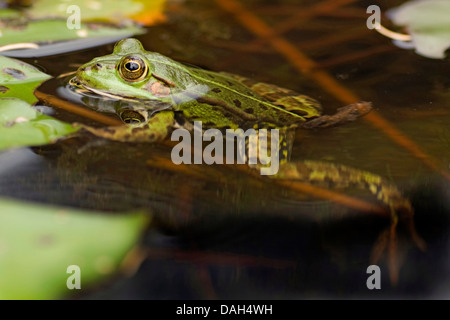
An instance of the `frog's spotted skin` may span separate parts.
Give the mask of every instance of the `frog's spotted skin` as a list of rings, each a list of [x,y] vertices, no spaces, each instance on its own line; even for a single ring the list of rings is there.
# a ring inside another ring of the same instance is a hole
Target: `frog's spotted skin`
[[[305,95],[300,95],[293,91],[288,89],[282,88],[272,84],[257,82],[247,78],[229,73],[222,73],[237,80],[249,88],[254,92],[270,101],[275,105],[280,107],[287,111],[297,114],[303,117],[305,120],[317,117],[322,113],[322,109],[319,103],[314,99]]]
[[[409,201],[401,195],[397,188],[381,177],[362,171],[328,163],[302,161],[295,163],[284,163],[290,156],[295,127],[312,128],[324,127],[354,120],[370,111],[370,104],[364,102],[342,108],[333,116],[321,116],[321,107],[317,101],[307,96],[269,84],[256,82],[243,77],[224,73],[216,73],[184,65],[157,53],[145,51],[137,39],[126,39],[117,43],[112,54],[96,58],[79,68],[71,84],[110,99],[121,100],[121,104],[128,103],[128,108],[117,110],[123,120],[131,125],[116,127],[99,128],[83,127],[99,137],[126,142],[150,142],[161,141],[169,136],[173,128],[184,127],[191,130],[193,121],[202,121],[203,128],[232,129],[242,128],[269,129],[275,128],[280,130],[279,149],[283,161],[278,174],[270,177],[276,179],[291,180],[345,187],[352,185],[368,190],[393,210],[393,226],[390,230],[390,241],[397,222],[397,213],[401,212],[408,222],[409,228],[416,244],[423,246],[415,232],[412,222],[412,210]]]

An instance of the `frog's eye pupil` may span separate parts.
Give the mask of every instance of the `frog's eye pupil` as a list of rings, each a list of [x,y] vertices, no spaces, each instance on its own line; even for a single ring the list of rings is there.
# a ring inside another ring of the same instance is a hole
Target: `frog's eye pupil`
[[[132,54],[124,57],[121,61],[118,66],[118,71],[120,75],[125,81],[130,82],[137,82],[143,80],[147,76],[149,67],[145,60],[141,56],[136,54]]]
[[[138,64],[134,62],[129,62],[125,64],[125,68],[129,71],[132,72],[138,70],[140,68],[139,64]]]

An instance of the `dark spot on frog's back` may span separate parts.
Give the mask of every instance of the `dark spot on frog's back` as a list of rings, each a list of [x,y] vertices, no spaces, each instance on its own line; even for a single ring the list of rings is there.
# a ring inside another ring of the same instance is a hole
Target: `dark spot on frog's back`
[[[211,109],[216,112],[221,113],[222,113],[223,109],[218,106],[212,106]]]
[[[237,99],[235,99],[234,101],[233,99],[233,104],[234,102],[235,106],[239,108],[240,106],[241,108],[241,101]]]
[[[133,135],[134,134],[135,134],[143,130],[142,129],[141,127],[136,127],[131,130]]]
[[[16,79],[21,80],[25,79],[27,78],[25,74],[25,73],[20,70],[14,68],[10,68],[6,67],[7,68],[3,68],[2,71],[4,73],[10,75]]]
[[[211,90],[215,93],[219,93],[222,92],[220,88],[215,88]]]
[[[298,109],[294,109],[292,110],[288,110],[291,112],[301,116],[307,116],[308,114],[309,113],[303,110]]]
[[[254,113],[254,109],[252,108],[247,108],[244,110],[246,113],[253,114]]]
[[[266,110],[268,110],[268,108],[265,104],[261,103],[259,105],[261,109]]]
[[[0,86],[0,93],[5,93],[10,90],[9,89],[9,88],[4,86]]]

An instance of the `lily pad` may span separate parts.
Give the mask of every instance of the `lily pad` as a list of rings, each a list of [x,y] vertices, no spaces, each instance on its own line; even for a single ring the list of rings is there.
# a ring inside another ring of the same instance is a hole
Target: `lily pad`
[[[405,26],[412,39],[412,43],[417,53],[426,57],[431,58],[441,59],[445,58],[445,50],[450,47],[450,1],[446,0],[414,0],[406,3],[396,8],[390,10],[386,13],[394,23],[398,25]]]
[[[163,9],[166,0],[154,0],[150,1],[146,0],[82,0],[37,0],[31,8],[26,11],[27,15],[32,19],[60,18],[66,20],[69,15],[67,12],[70,6],[76,5],[80,10],[82,22],[97,21],[103,21],[121,24],[125,19],[142,14],[147,15],[146,24],[149,25],[149,22],[158,22],[164,20]]]
[[[20,18],[21,15],[19,11],[11,9],[7,9],[1,9],[0,12],[0,19],[16,19]]]
[[[0,42],[0,46],[21,43],[26,43],[30,42],[35,43],[52,42],[57,41],[70,40],[82,38],[98,38],[115,36],[116,37],[122,35],[123,37],[127,37],[131,35],[141,34],[145,32],[143,28],[136,26],[121,27],[121,28],[96,24],[96,25],[82,23],[79,29],[68,29],[66,20],[42,20],[29,22],[24,28],[3,28],[1,31]]]
[[[90,283],[103,279],[115,272],[125,256],[136,243],[149,221],[149,217],[141,212],[111,216],[94,212],[19,202],[0,198],[0,299],[53,299],[69,295],[74,291],[67,288],[67,281],[74,272],[67,268],[74,265],[79,267],[81,291]]]
[[[52,143],[57,139],[79,130],[71,125],[42,114],[29,104],[37,101],[34,92],[35,88],[43,81],[51,77],[35,68],[18,60],[0,56],[0,150],[13,147],[42,145]]]
[[[0,101],[0,150],[13,147],[43,145],[51,143],[57,139],[74,132],[79,129],[46,115],[42,114],[26,102],[16,98],[2,98]]]
[[[19,98],[31,104],[37,101],[33,93],[36,87],[45,80],[52,77],[31,66],[18,60],[12,59],[6,57],[0,56],[0,98],[11,97]]]

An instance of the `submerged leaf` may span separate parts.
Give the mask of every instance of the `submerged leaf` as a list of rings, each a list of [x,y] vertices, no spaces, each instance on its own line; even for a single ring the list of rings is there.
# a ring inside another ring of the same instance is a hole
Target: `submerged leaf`
[[[18,60],[12,59],[6,57],[0,56],[0,98],[11,97],[19,98],[31,104],[37,101],[33,93],[35,89],[40,83],[49,78],[52,77],[27,64]]]
[[[450,47],[450,1],[446,0],[414,0],[406,3],[399,7],[389,10],[387,14],[395,24],[405,26],[412,39],[412,43],[416,49],[417,53],[426,57],[433,58],[444,58],[446,49]]]
[[[17,98],[2,98],[0,101],[0,150],[13,147],[44,145],[54,142],[55,140],[78,130],[71,125],[42,114],[27,103]]]
[[[141,233],[148,223],[149,217],[140,212],[112,216],[93,212],[48,206],[0,199],[0,299],[49,299],[58,298],[71,293],[66,284],[67,280],[72,274],[66,272],[69,266],[75,265],[80,268],[81,289],[85,288],[87,284],[97,281],[116,271],[127,252],[135,245]]]

